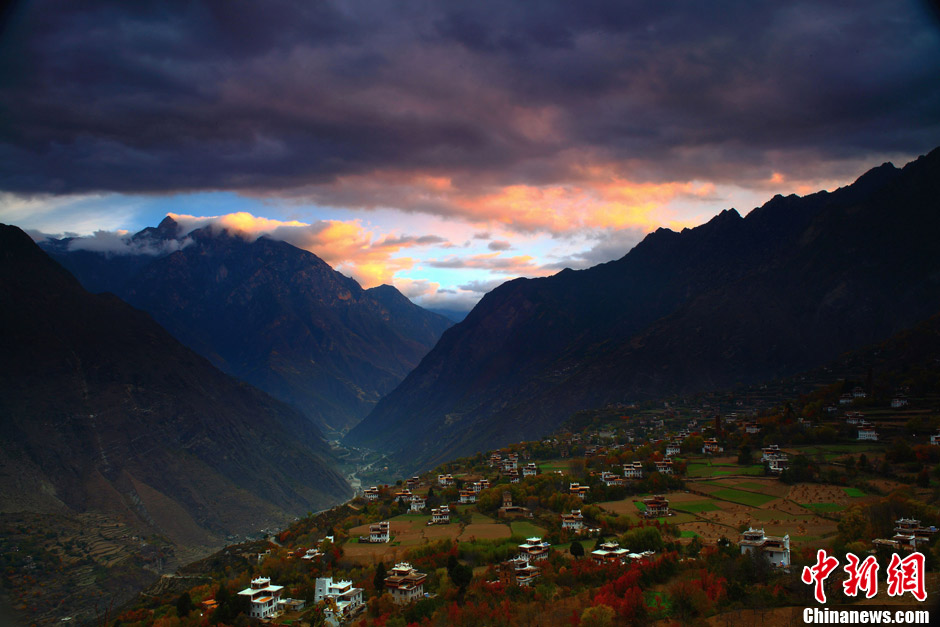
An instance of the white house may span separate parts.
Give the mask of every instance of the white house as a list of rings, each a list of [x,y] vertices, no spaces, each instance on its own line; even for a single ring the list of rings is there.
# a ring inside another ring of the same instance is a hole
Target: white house
[[[385,580],[386,591],[390,592],[395,603],[405,604],[424,598],[423,586],[427,575],[417,571],[407,562],[397,563],[389,573]]]
[[[874,441],[878,441],[878,433],[872,428],[861,428],[858,432],[858,440]]]
[[[477,494],[471,490],[459,490],[459,502],[463,504],[470,503],[476,503],[477,498]]]
[[[549,554],[550,544],[537,537],[532,537],[527,539],[524,543],[519,545],[520,555],[525,559],[531,561],[539,561],[547,559]]]
[[[533,564],[523,556],[519,556],[500,564],[500,581],[506,585],[510,585],[514,584],[522,586],[530,586],[539,577],[539,568]]]
[[[450,517],[450,511],[449,506],[446,505],[439,508],[434,508],[431,510],[432,514],[432,524],[446,524],[450,522],[449,515]]]
[[[370,543],[388,543],[390,540],[390,521],[383,521],[378,523],[370,525]]]
[[[592,559],[596,562],[602,564],[612,562],[624,563],[629,553],[627,549],[620,547],[618,542],[612,541],[601,544],[599,548],[591,552]]]
[[[624,464],[623,468],[624,478],[629,479],[643,479],[643,467],[642,462],[636,461],[635,462]]]
[[[318,603],[326,600],[324,611],[328,625],[335,626],[340,624],[345,620],[353,616],[364,607],[363,598],[363,589],[354,587],[351,581],[340,581],[334,582],[332,578],[316,578],[314,601]]]
[[[307,550],[300,560],[309,561],[313,561],[321,558],[324,554],[317,549],[313,548]]]
[[[703,442],[702,454],[715,454],[723,452],[723,447],[720,446],[716,438],[711,438]]]
[[[768,558],[772,566],[786,568],[790,567],[790,540],[788,534],[782,537],[766,536],[763,528],[759,529],[750,528],[741,535],[740,543],[741,554],[757,551],[763,552]]]
[[[583,516],[580,510],[571,510],[571,514],[561,514],[562,528],[577,531],[581,530],[583,527]]]
[[[253,618],[270,618],[276,612],[278,602],[284,586],[272,585],[269,578],[261,577],[251,580],[250,587],[238,592],[239,596],[249,597],[250,601],[249,612],[249,616]]]
[[[665,475],[673,475],[673,464],[671,460],[664,460],[655,462],[656,466],[658,472]]]
[[[589,490],[589,486],[582,486],[578,483],[571,483],[569,487],[569,493],[577,496],[582,500],[586,499],[586,495]]]

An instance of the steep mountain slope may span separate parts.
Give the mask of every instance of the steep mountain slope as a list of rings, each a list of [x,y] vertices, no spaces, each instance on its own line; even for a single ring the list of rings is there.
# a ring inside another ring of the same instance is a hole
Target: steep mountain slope
[[[330,453],[319,431],[298,411],[218,371],[207,361],[183,346],[148,316],[111,295],[92,295],[17,228],[0,224],[0,451],[2,512],[104,512],[187,546],[216,544],[227,534],[252,532],[310,510],[326,507],[347,497],[352,492],[345,479],[330,468]]]
[[[112,291],[133,305],[146,311],[183,343],[208,358],[221,369],[297,407],[322,428],[344,431],[367,414],[382,395],[390,391],[414,368],[452,322],[415,305],[389,285],[365,290],[355,281],[338,273],[315,255],[283,242],[263,237],[253,241],[208,227],[183,235],[169,216],[156,229],[148,229],[134,236],[134,245],[151,250],[167,250],[171,241],[178,250],[159,255],[110,255],[70,249],[68,242],[48,242],[43,246],[87,285]]]
[[[888,163],[867,173],[850,187],[803,197],[776,197],[743,219],[734,210],[723,212],[705,225],[677,233],[663,229],[651,234],[622,259],[580,272],[566,270],[550,278],[512,281],[490,292],[464,320],[447,332],[414,372],[347,436],[347,442],[396,452],[406,465],[425,466],[456,455],[546,433],[579,408],[762,380],[802,370],[832,359],[844,351],[880,340],[940,310],[940,259],[931,235],[940,227],[940,153],[939,149],[899,170]]]

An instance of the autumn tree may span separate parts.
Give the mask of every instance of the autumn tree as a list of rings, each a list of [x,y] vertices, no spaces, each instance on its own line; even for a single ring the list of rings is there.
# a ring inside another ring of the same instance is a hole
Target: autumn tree
[[[387,573],[386,567],[383,561],[380,561],[377,565],[375,574],[373,580],[374,587],[377,594],[381,594],[384,590],[384,584]]]
[[[584,556],[584,549],[580,542],[576,541],[571,543],[569,550],[570,554],[576,558],[580,558]]]
[[[183,592],[178,598],[176,603],[177,615],[178,617],[183,618],[189,615],[194,608],[194,606],[191,598],[189,592]]]

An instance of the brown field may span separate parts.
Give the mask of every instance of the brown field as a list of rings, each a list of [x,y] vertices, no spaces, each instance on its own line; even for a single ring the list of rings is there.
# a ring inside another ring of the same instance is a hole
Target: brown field
[[[774,479],[754,477],[711,479],[706,482],[693,482],[689,484],[692,491],[700,494],[675,493],[668,495],[668,499],[680,502],[701,500],[716,491],[729,488],[779,497],[758,507],[716,499],[712,500],[719,509],[694,513],[696,520],[677,522],[680,530],[695,531],[704,543],[713,543],[723,536],[733,540],[737,539],[738,529],[749,527],[764,528],[767,533],[773,535],[789,534],[794,547],[805,545],[814,545],[836,532],[836,522],[804,508],[798,503],[828,502],[849,504],[861,500],[848,497],[841,487],[810,484],[787,486]],[[633,502],[629,500],[598,504],[606,509],[618,513],[639,516]]]
[[[405,552],[412,547],[394,546],[391,544],[364,544],[348,543],[343,545],[344,558],[362,565],[372,565],[380,561],[390,563],[404,558]]]
[[[444,525],[426,525],[423,518],[405,519],[390,520],[392,542],[387,544],[347,543],[343,545],[344,556],[351,561],[365,565],[371,565],[380,561],[388,562],[393,560],[402,559],[407,551],[416,546],[446,538],[456,539],[458,541],[468,541],[472,538],[481,540],[507,538],[511,535],[510,527],[505,524],[493,522],[489,523],[480,522],[464,525],[456,522]],[[354,538],[369,534],[369,524],[350,528],[349,535]]]
[[[909,488],[910,484],[905,484],[900,482],[888,479],[873,479],[869,481],[873,486],[887,494],[899,488]]]
[[[741,490],[757,492],[771,496],[782,497],[786,497],[790,489],[788,485],[782,483],[775,479],[767,479],[756,477],[748,477],[744,478],[720,479],[715,482],[726,486]]]
[[[343,545],[344,556],[355,562],[368,565],[380,560],[388,561],[403,556],[408,549],[426,542],[425,530],[431,528],[425,526],[421,520],[405,520],[390,520],[391,534],[393,538],[391,543],[375,544],[347,543]],[[351,528],[349,532],[350,537],[356,537],[369,534],[369,524]]]
[[[444,525],[437,525],[427,526],[424,530],[423,535],[427,540],[432,541],[439,540],[445,538],[456,538],[460,531],[460,525],[456,523],[451,523]]]
[[[508,538],[511,536],[510,526],[503,524],[497,524],[474,523],[466,526],[458,538],[458,541],[468,541],[474,538],[480,540]]]
[[[853,499],[847,496],[841,487],[837,486],[818,484],[801,483],[793,485],[790,489],[788,496],[790,500],[796,503],[835,503],[848,505],[851,502],[858,502],[858,499]]]

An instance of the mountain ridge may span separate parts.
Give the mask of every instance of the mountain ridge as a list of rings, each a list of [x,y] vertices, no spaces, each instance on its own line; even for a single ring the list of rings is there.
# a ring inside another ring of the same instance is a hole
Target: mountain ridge
[[[90,288],[113,292],[131,304],[149,313],[178,339],[223,370],[297,407],[319,427],[342,432],[361,418],[417,364],[451,322],[412,303],[391,286],[364,289],[354,280],[336,271],[315,254],[266,236],[253,239],[210,225],[185,233],[169,215],[156,227],[149,227],[129,238],[129,245],[143,249],[165,248],[165,255],[107,255],[95,252],[72,250],[70,242],[59,240],[44,242],[43,247]]]
[[[284,522],[294,515],[333,504],[351,494],[348,482],[331,468],[331,454],[319,431],[297,411],[259,391],[218,371],[207,361],[181,345],[147,315],[110,294],[92,295],[17,228],[0,224],[0,353],[0,421],[2,425],[3,511],[79,512],[98,511],[132,519],[183,544],[217,544],[225,534],[255,532],[261,524]]]
[[[511,280],[488,293],[462,323],[450,328],[421,363],[345,440],[353,445],[374,446],[420,466],[548,432],[568,414],[583,407],[772,377],[810,367],[851,348],[877,341],[934,313],[940,305],[940,269],[926,233],[936,226],[940,149],[899,169],[888,163],[868,171],[849,187],[804,196],[777,196],[744,217],[728,209],[697,228],[676,232],[659,228],[618,260],[580,271],[566,270],[548,278]]]

